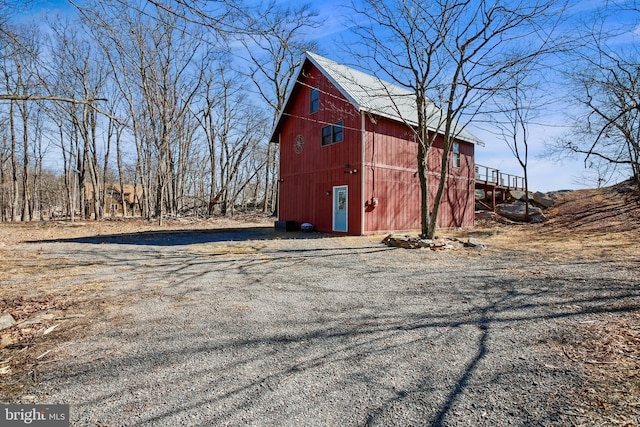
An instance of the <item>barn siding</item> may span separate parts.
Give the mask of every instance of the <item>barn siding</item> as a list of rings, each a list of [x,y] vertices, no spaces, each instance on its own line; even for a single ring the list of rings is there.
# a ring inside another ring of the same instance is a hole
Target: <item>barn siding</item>
[[[365,233],[398,230],[413,230],[420,229],[420,189],[417,174],[417,145],[406,125],[381,118],[376,118],[375,123],[369,119],[366,124],[367,130],[365,145],[365,196],[369,203],[365,211]],[[474,223],[474,146],[469,143],[460,142],[461,164],[460,168],[450,167],[449,175],[438,213],[438,227],[444,228],[463,227],[472,227]],[[430,151],[427,163],[430,177],[430,197],[433,204],[439,181],[443,141],[439,138]],[[373,197],[378,200],[377,207],[371,204]]]
[[[303,84],[299,85],[286,111],[287,115],[280,131],[280,185],[279,218],[282,220],[313,223],[318,231],[328,232],[332,231],[332,192],[334,186],[348,185],[348,234],[360,234],[361,230],[361,148],[360,115],[355,109],[325,77],[315,67],[309,67],[301,76]],[[321,145],[321,137],[322,127],[343,120],[343,141],[326,146]],[[320,107],[317,113],[309,113],[310,92],[312,87],[320,87]],[[294,148],[297,135],[303,136],[304,144],[302,151],[298,154]],[[356,174],[345,173],[354,169],[358,170]]]

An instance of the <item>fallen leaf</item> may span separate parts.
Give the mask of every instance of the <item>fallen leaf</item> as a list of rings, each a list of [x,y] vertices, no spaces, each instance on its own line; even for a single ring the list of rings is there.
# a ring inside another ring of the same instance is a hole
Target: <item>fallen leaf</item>
[[[54,331],[60,324],[56,324],[46,329],[43,333],[43,335],[46,335]]]

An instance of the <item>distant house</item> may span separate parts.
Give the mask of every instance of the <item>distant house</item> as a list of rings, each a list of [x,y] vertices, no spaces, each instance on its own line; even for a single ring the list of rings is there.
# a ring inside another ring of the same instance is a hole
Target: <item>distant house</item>
[[[279,220],[299,224],[309,222],[319,231],[359,235],[393,231],[420,229],[420,190],[417,172],[417,144],[412,130],[405,122],[417,124],[415,96],[407,90],[312,53],[307,53],[273,131],[271,141],[280,144]],[[449,174],[439,212],[438,227],[445,228],[474,226],[474,146],[481,142],[465,130],[461,130],[450,155]],[[430,194],[435,195],[439,179],[443,142],[441,137],[430,151],[427,165],[431,183]],[[432,113],[440,111],[434,105]]]
[[[122,202],[121,194],[124,193],[124,197],[126,205],[126,214],[129,216],[136,214],[140,214],[140,203],[142,195],[142,187],[129,184],[125,184],[122,190],[120,184],[107,184],[106,189],[106,195],[104,209],[105,216],[124,216],[124,209]],[[93,196],[93,186],[89,183],[85,188],[86,197],[85,201],[86,215],[89,216],[94,214]]]

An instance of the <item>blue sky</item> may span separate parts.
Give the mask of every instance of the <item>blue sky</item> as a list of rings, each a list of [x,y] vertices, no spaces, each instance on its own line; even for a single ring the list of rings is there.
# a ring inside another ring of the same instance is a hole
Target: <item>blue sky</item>
[[[32,17],[38,18],[43,15],[50,13],[60,12],[62,14],[75,14],[75,8],[66,0],[34,0],[31,4],[27,6],[28,10],[26,12],[31,16],[25,16],[25,18]],[[78,1],[82,3],[82,0]]]
[[[588,173],[582,158],[558,160],[542,157],[545,150],[545,143],[556,138],[565,132],[563,125],[565,119],[559,109],[564,107],[550,105],[537,121],[545,125],[535,124],[530,126],[529,183],[530,189],[540,191],[587,188],[594,186],[594,181],[583,179]],[[349,39],[347,9],[342,6],[347,2],[338,0],[329,0],[313,4],[323,23],[323,27],[314,32],[315,39],[319,45],[320,54],[339,62],[348,57],[344,48],[345,40]],[[485,142],[485,147],[476,147],[476,163],[492,167],[511,174],[522,175],[522,170],[504,142],[500,140],[487,129],[487,125],[475,126],[471,123],[469,129]],[[620,13],[603,24],[620,26],[628,29],[617,40],[621,48],[627,45],[640,42],[640,36],[638,16],[630,13]],[[43,14],[52,13],[68,15],[76,12],[67,0],[38,0],[33,3],[30,12],[23,17],[27,19],[34,18],[40,20]],[[577,0],[572,2],[572,10],[576,20],[595,20],[594,11],[604,3],[600,0]],[[283,0],[283,4],[294,0]],[[83,0],[76,0],[80,5]]]

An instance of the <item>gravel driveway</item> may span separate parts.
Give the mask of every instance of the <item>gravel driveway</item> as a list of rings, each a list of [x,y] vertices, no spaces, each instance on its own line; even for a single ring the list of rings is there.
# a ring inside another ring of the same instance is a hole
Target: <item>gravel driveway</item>
[[[308,426],[374,426],[567,425],[577,420],[571,408],[573,391],[585,385],[576,371],[569,369],[556,344],[564,327],[612,311],[637,310],[640,305],[637,272],[612,262],[586,260],[562,262],[533,258],[525,252],[460,250],[440,252],[389,248],[379,243],[380,239],[357,237],[278,238],[248,234],[233,241],[202,233],[180,238],[159,234],[136,245],[131,240],[71,241],[39,244],[46,257],[68,256],[94,266],[89,272],[67,279],[71,282],[101,281],[109,309],[95,319],[82,337],[52,352],[52,362],[41,365],[36,396],[38,403],[70,403],[73,426],[188,426],[229,425]]]

